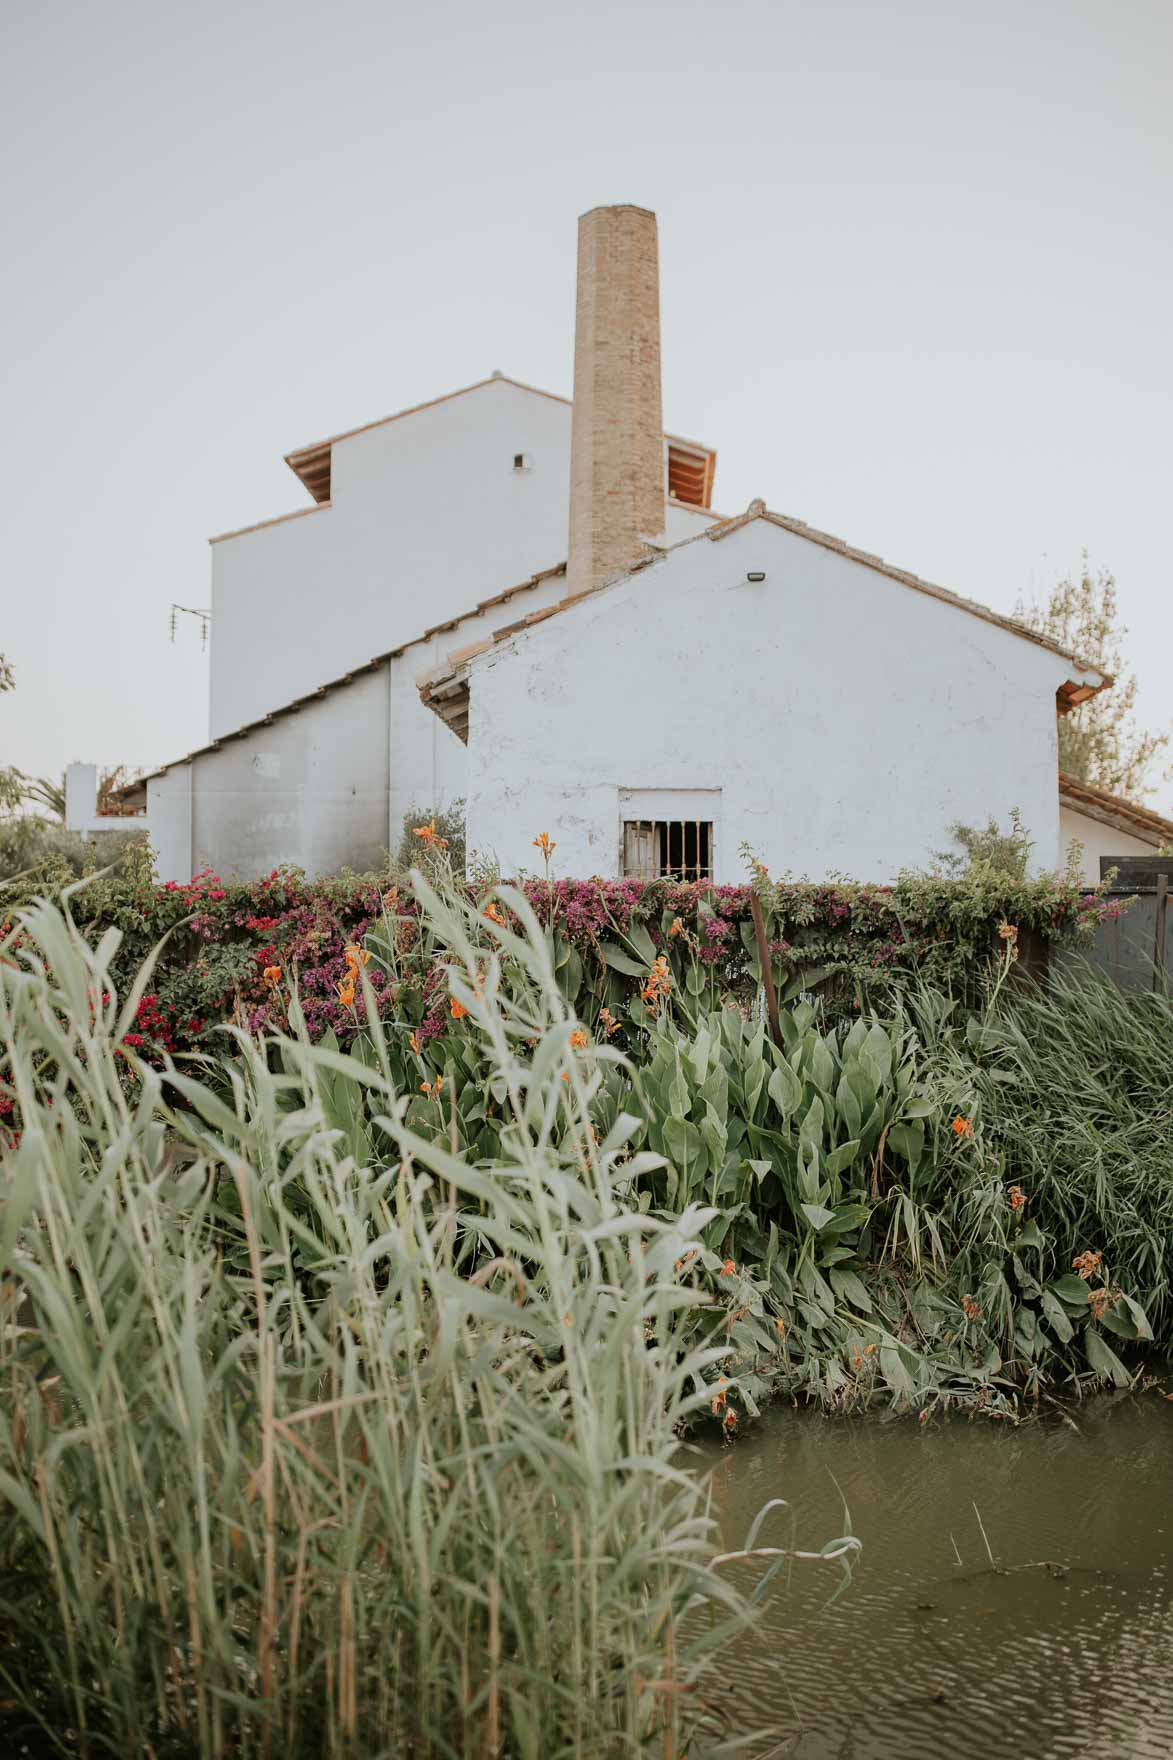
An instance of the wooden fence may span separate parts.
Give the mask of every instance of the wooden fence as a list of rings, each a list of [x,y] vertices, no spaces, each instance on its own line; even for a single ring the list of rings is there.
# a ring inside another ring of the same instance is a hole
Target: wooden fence
[[[1170,894],[1173,890],[1173,856],[1142,857],[1101,858],[1101,877],[1117,869],[1108,897],[1135,900],[1121,916],[1098,925],[1089,956],[1125,989],[1173,989],[1173,911],[1170,907]]]

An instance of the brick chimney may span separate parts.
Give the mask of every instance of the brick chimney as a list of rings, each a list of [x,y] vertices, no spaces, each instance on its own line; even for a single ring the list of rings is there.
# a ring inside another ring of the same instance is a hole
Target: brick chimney
[[[629,204],[592,209],[579,219],[567,597],[586,591],[627,567],[639,554],[641,537],[660,534],[665,524],[665,474],[661,392],[657,227],[654,213]]]

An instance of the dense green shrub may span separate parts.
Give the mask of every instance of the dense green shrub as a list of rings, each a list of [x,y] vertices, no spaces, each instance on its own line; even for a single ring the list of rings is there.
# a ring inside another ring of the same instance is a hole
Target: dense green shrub
[[[311,1036],[330,1030],[345,1044],[364,1017],[365,1002],[343,1005],[347,949],[384,917],[384,900],[399,920],[394,979],[379,965],[374,974],[378,1012],[417,1031],[425,1042],[443,1029],[442,946],[417,924],[418,908],[406,876],[341,876],[309,884],[297,871],[279,869],[252,884],[226,883],[208,870],[183,885],[156,886],[143,852],[132,852],[117,873],[73,895],[70,909],[93,938],[114,927],[123,937],[114,970],[121,985],[164,937],[132,1045],[174,1052],[207,1045],[212,1031],[229,1019],[255,1030],[282,1025],[289,985],[295,981]],[[1023,883],[984,868],[964,878],[906,877],[891,887],[770,881],[759,869],[754,882],[763,910],[774,981],[783,1000],[815,990],[842,1011],[878,1004],[918,982],[929,982],[972,1003],[980,998],[1003,923],[1052,943],[1072,943],[1120,904],[1055,877]],[[623,1023],[619,1044],[631,1045],[630,1014],[644,1018],[640,996],[657,958],[667,961],[673,1006],[685,1022],[729,998],[746,1004],[756,996],[762,973],[751,915],[751,887],[631,880],[563,880],[525,879],[521,889],[546,929],[564,993],[593,1029],[605,1009]],[[433,837],[416,840],[431,865],[444,866],[437,825]],[[486,901],[490,884],[468,883],[469,901]]]
[[[466,860],[465,801],[461,796],[445,808],[411,806],[404,817],[395,866],[405,872],[416,866],[430,873],[440,866],[445,866],[455,873],[464,873]]]
[[[93,874],[104,866],[118,865],[132,848],[143,846],[141,833],[104,833],[100,846],[65,827],[59,820],[28,812],[0,813],[0,883],[9,883],[7,895],[0,894],[0,910],[10,910],[17,900],[26,901],[41,894],[52,893],[84,875]]]
[[[685,889],[653,892],[662,912],[657,944],[643,888],[606,919],[616,941],[587,940],[593,967],[564,928],[560,905],[603,910],[611,901],[597,888],[561,894],[537,882],[542,944],[565,1008],[577,1017],[574,1069],[589,1086],[589,1126],[602,1141],[623,1121],[634,1152],[647,1155],[629,1201],[668,1220],[697,1203],[712,1209],[688,1272],[711,1304],[698,1324],[735,1351],[736,1406],[751,1411],[770,1392],[803,1393],[835,1407],[882,1400],[923,1410],[942,1400],[1010,1413],[1043,1389],[1130,1377],[1104,1336],[1150,1341],[1150,1304],[1170,1341],[1160,1231],[1169,1208],[1169,1178],[1158,1171],[1167,1133],[1152,1100],[1165,1068],[1143,1042],[1161,1033],[1155,1020],[1138,1035],[1137,1056],[1150,1084],[1118,1107],[1129,1150],[1154,1172],[1126,1206],[1106,1187],[1098,1211],[1072,1203],[1063,1183],[1024,1166],[1017,1115],[1004,1108],[1020,1092],[993,1063],[993,1047],[1046,1041],[1049,1001],[1015,982],[1016,931],[1005,923],[999,962],[979,1016],[923,982],[836,1017],[807,1000],[782,1006],[779,1043],[771,1041],[744,938],[740,959],[704,960],[705,942],[672,905],[714,906]],[[503,1094],[476,1020],[486,984],[510,998],[523,1066],[542,1033],[542,1000],[526,970],[526,895],[503,888],[474,900],[450,887],[444,912],[424,911],[392,886],[381,900],[363,899],[363,938],[344,942],[330,975],[344,1040],[268,947],[259,1020],[238,1008],[243,1045],[276,1026],[315,1041],[327,1060],[319,1083],[328,1121],[359,1166],[382,1162],[395,1146],[361,1082],[329,1071],[345,1047],[354,1066],[386,1070],[414,1133],[490,1171],[509,1162]],[[122,1044],[134,1059],[166,1063],[171,1021],[158,1010],[155,966]],[[289,1187],[286,1201],[306,1211],[290,1260],[311,1285],[333,1250],[316,1210]],[[174,909],[219,909],[223,890],[206,880]],[[1074,1260],[1101,1254],[1101,1283],[1079,1277]],[[562,1145],[568,1119],[556,1108],[545,1125],[550,1143]],[[1028,1030],[1017,1026],[1019,1008],[1036,1011]],[[463,924],[458,945],[444,931],[453,920]],[[1131,1005],[1120,999],[1121,1041]]]

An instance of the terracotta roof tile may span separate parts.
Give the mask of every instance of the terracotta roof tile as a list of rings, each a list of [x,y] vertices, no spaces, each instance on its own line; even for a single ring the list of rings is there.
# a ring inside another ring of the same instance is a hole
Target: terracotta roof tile
[[[1070,708],[1113,682],[1111,676],[1018,621],[890,564],[876,554],[862,551],[799,520],[770,511],[762,499],[753,499],[743,514],[723,519],[678,542],[651,550],[616,576],[528,616],[523,620],[495,632],[494,645],[504,644],[527,626],[564,612],[599,593],[606,592],[642,570],[661,562],[683,548],[704,541],[718,542],[759,518],[878,572],[906,586],[992,624],[1045,649],[1072,663],[1079,671],[1094,673],[1102,682],[1098,685],[1079,684],[1069,691],[1062,706]],[[461,663],[453,663],[445,676],[451,681],[463,669]],[[441,674],[427,687],[434,697]],[[432,706],[430,694],[421,691],[426,704]]]
[[[1162,842],[1173,840],[1173,822],[1140,804],[1115,795],[1063,772],[1059,775],[1059,799],[1074,810],[1115,828],[1128,831],[1158,847]]]

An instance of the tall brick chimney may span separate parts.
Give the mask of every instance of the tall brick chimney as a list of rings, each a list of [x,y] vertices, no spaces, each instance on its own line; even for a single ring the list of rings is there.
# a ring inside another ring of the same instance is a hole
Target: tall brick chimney
[[[589,590],[635,561],[642,536],[661,533],[665,522],[665,477],[661,393],[657,225],[654,213],[629,205],[594,208],[579,219],[567,596]]]

